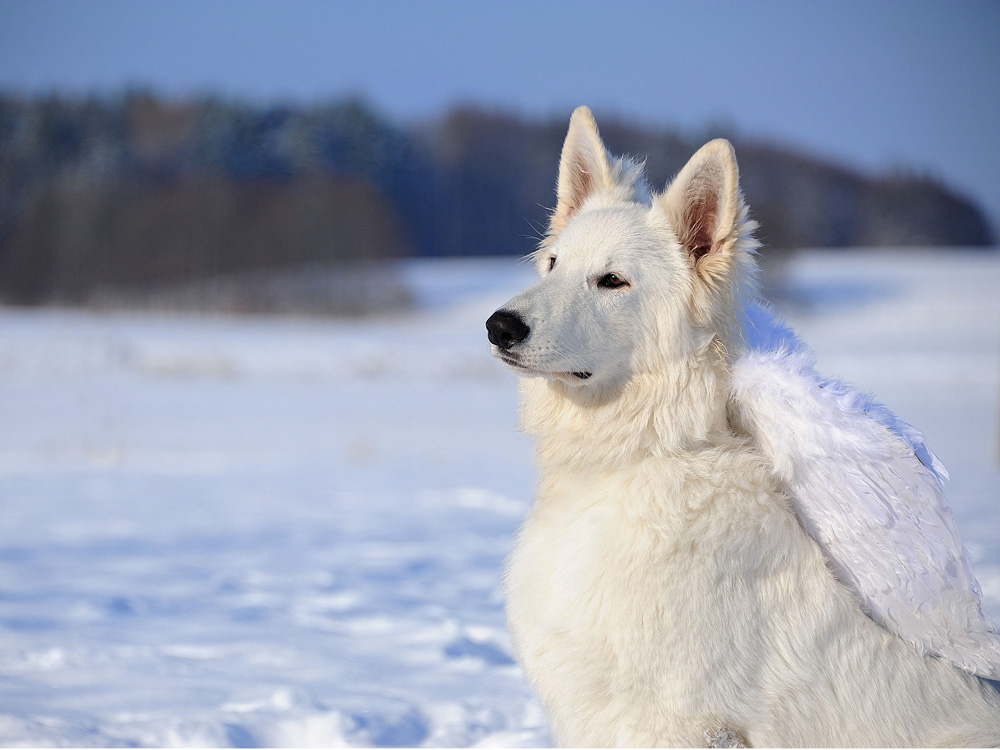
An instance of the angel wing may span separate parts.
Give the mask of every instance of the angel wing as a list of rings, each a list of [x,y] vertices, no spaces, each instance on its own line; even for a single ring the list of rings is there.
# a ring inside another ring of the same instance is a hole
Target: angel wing
[[[944,657],[969,672],[994,680],[1000,679],[1000,635],[981,607],[981,591],[960,538],[957,525],[943,493],[944,467],[926,445],[922,435],[872,398],[836,380],[825,379],[815,372],[813,355],[763,307],[748,308],[746,332],[750,349],[733,367],[732,400],[733,417],[769,459],[804,528],[821,547],[835,576],[856,594],[866,615],[926,653]]]

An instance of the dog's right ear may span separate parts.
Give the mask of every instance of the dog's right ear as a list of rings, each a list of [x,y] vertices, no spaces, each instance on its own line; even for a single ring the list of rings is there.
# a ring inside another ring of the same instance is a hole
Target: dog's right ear
[[[561,155],[557,188],[557,206],[551,217],[546,243],[552,242],[562,231],[572,218],[580,212],[587,201],[598,195],[607,198],[609,202],[622,202],[634,199],[641,168],[630,160],[611,157],[602,141],[595,121],[589,107],[581,106],[573,112]]]

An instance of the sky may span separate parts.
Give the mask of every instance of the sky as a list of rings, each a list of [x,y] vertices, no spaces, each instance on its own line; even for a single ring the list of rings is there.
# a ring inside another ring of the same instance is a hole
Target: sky
[[[780,142],[873,173],[902,170],[931,175],[980,202],[1000,229],[1000,1],[994,0],[852,0],[796,2],[788,0],[701,1],[506,0],[502,2],[369,0],[365,2],[241,0],[0,0],[0,89],[19,92],[112,93],[133,85],[174,97],[211,92],[255,101],[308,102],[358,94],[400,124],[434,118],[455,104],[477,104],[532,116],[568,118],[575,105],[589,104],[599,121],[613,117],[701,134],[719,125],[742,136]]]

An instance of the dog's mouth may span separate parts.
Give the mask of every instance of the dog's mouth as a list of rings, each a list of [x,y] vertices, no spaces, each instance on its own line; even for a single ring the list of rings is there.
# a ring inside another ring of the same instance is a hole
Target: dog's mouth
[[[501,350],[497,350],[497,355],[499,359],[519,373],[524,375],[539,376],[560,380],[564,382],[573,383],[590,379],[594,373],[585,371],[563,372],[556,372],[539,370],[525,365],[521,362],[519,357],[515,354]]]

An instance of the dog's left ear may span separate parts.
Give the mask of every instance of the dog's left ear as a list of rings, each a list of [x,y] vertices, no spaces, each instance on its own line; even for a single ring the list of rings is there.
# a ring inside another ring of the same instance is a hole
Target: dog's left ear
[[[660,204],[698,275],[711,282],[728,274],[733,262],[732,254],[741,234],[741,227],[746,213],[739,185],[739,176],[734,151],[730,143],[723,139],[716,139],[703,146],[689,161],[673,181],[660,199]]]

